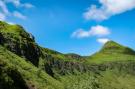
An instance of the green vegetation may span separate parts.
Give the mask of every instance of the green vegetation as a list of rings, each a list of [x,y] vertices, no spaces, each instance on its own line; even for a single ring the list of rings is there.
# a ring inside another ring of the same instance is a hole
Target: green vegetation
[[[27,87],[35,87],[35,89],[62,89],[62,84],[56,80],[51,77],[47,74],[41,70],[35,67],[30,63],[28,61],[28,63],[23,59],[12,53],[8,51],[4,48],[1,45],[0,47],[0,69],[2,69],[0,75],[4,77],[0,77],[3,78],[0,84],[1,84],[0,87],[1,87],[5,87],[2,89],[9,89],[10,85],[11,86],[13,86],[14,82],[18,82],[20,81],[15,81],[16,79],[16,77],[13,77],[13,78],[8,74],[14,74],[14,76],[17,76],[17,74],[13,72],[15,71],[19,73],[19,76],[21,76],[23,80],[21,80],[25,82],[23,83],[26,83]],[[8,85],[4,84],[4,86],[3,85],[3,83],[7,82],[8,82]],[[20,88],[14,88],[17,89],[22,89],[24,88],[20,86]],[[13,89],[12,87],[10,89]],[[7,73],[10,72],[12,73]],[[6,86],[7,88],[5,88]]]
[[[117,61],[115,62],[119,61],[134,60],[135,60],[135,51],[134,51],[131,49],[127,47],[121,45],[115,42],[111,41],[110,41],[106,43],[101,50],[88,58],[86,63],[89,63],[87,64],[92,63],[96,63],[100,64],[98,63],[110,62]]]
[[[0,22],[0,44],[9,50],[21,57],[22,57],[31,62],[35,65],[38,66],[38,63],[40,55],[40,50],[37,44],[35,43],[34,38],[31,34],[27,33],[21,26],[17,25],[11,25],[4,22]],[[34,61],[33,59],[34,57]]]
[[[135,76],[133,75],[127,74],[123,72],[120,73],[118,70],[108,70],[104,72],[99,73],[101,74],[96,74],[88,73],[76,75],[68,75],[61,78],[61,80],[64,84],[65,85],[65,89],[134,89],[135,87]]]
[[[25,31],[22,26],[16,25],[11,25],[5,22],[0,21],[0,89],[134,89],[135,87],[135,51],[127,47],[121,45],[113,41],[110,41],[106,43],[100,51],[91,56],[84,57],[73,53],[65,54],[46,48],[40,47],[35,41],[33,36]]]
[[[6,36],[10,35],[11,36],[12,34],[12,38],[15,40],[16,40],[21,37],[23,36],[24,39],[25,37],[25,39],[30,37],[30,35],[23,29],[24,28],[19,25],[11,25],[7,23],[0,21],[0,32],[2,35],[3,33],[5,37]]]
[[[100,52],[107,54],[119,54],[117,53],[121,54],[119,53],[123,54],[127,54],[126,55],[128,54],[131,55],[135,55],[135,51],[127,47],[121,45],[113,41],[110,41],[106,43],[103,47]]]

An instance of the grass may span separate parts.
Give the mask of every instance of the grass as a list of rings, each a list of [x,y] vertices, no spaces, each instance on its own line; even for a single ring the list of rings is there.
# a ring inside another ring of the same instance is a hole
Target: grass
[[[65,89],[134,89],[135,85],[135,76],[130,74],[128,74],[122,71],[120,72],[119,70],[115,69],[111,70],[107,70],[103,72],[100,72],[100,74],[89,73],[85,73],[76,75],[67,75],[60,78],[61,82],[63,82],[65,86]]]
[[[134,89],[135,85],[135,76],[134,75],[126,74],[125,72],[121,72],[117,70],[110,70],[106,71],[100,74],[103,75],[98,77],[99,79],[99,85],[101,88],[102,89]]]
[[[98,53],[88,58],[88,61],[87,59],[85,63],[88,64],[93,64],[91,63],[99,64],[109,62],[114,62],[120,61],[124,61],[128,60],[126,61],[131,60],[135,60],[135,56],[133,55],[119,54],[120,53],[116,54],[108,54],[102,53]]]
[[[29,34],[23,29],[24,28],[19,25],[11,25],[5,22],[0,21],[0,32],[3,33],[1,32],[5,33],[9,33],[20,36],[21,33],[27,35]]]
[[[26,83],[30,86],[32,86],[36,88],[37,89],[63,89],[63,85],[58,81],[54,79],[47,74],[43,71],[35,67],[30,63],[26,62],[25,59],[21,58],[14,54],[8,51],[4,48],[1,45],[0,48],[0,63],[3,63],[7,65],[4,67],[9,67],[13,69],[16,69],[20,74]]]
[[[102,63],[120,61],[124,61],[128,60],[126,61],[131,60],[135,60],[135,51],[127,47],[121,45],[115,42],[111,41],[108,41],[110,42],[106,43],[100,51],[89,57],[87,59],[85,63],[89,64],[90,62],[90,64],[93,63],[99,64]]]

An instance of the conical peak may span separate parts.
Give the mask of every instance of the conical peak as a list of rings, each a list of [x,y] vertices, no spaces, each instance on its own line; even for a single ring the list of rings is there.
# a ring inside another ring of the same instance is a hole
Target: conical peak
[[[110,47],[115,48],[121,48],[125,47],[120,44],[114,41],[109,41],[102,47],[105,48],[112,48]]]
[[[109,53],[117,53],[130,54],[135,54],[135,51],[130,48],[129,48],[118,43],[114,41],[108,41],[103,47],[100,52]]]

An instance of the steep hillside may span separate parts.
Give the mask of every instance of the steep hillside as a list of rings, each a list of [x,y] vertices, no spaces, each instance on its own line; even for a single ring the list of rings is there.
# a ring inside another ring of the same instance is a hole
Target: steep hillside
[[[69,65],[75,64],[77,63],[69,63],[71,62],[75,62],[79,61],[78,58],[78,56],[74,56],[74,58],[72,54],[72,56],[63,54],[59,52],[49,49],[40,47],[35,41],[33,36],[25,31],[22,26],[16,25],[11,25],[5,22],[0,21],[0,45],[4,46],[6,48],[10,51],[16,54],[21,57],[25,60],[30,62],[41,69],[45,70],[49,75],[54,76],[54,72],[53,68],[55,67],[59,69],[57,70],[61,70],[58,68],[63,68],[67,63],[67,61]],[[72,68],[69,66],[65,66],[68,68]],[[79,58],[81,57],[80,55]]]
[[[63,89],[62,87],[63,85],[59,82],[51,77],[47,74],[41,70],[35,67],[30,63],[25,61],[25,59],[21,58],[14,54],[8,51],[4,48],[1,45],[0,47],[0,89]]]
[[[11,25],[7,23],[3,22],[0,21],[0,44],[5,47],[9,50],[13,52],[19,56],[23,57],[27,59],[35,65],[38,66],[38,63],[40,55],[41,55],[40,50],[37,44],[36,44],[33,36],[25,31],[20,25]]]
[[[78,59],[78,56],[77,56],[73,58],[72,58],[73,56],[63,54],[59,52],[49,49],[40,47],[35,41],[33,35],[29,33],[28,33],[19,25],[11,25],[5,22],[0,21],[0,44],[5,47],[9,50],[13,52],[19,56],[23,57],[24,58],[28,61],[29,61],[33,64],[37,66],[39,65],[39,62],[41,58],[47,58],[44,56],[49,55],[54,58],[56,59],[68,61],[70,60],[71,61]]]

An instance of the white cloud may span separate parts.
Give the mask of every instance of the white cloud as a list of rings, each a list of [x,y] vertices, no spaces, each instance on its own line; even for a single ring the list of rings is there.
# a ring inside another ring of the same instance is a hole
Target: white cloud
[[[108,42],[109,41],[111,40],[107,38],[100,38],[96,40],[98,41],[96,42],[102,43],[100,44],[104,44]]]
[[[33,8],[35,6],[29,3],[26,3],[22,5],[26,8]]]
[[[9,11],[11,10],[8,9],[8,3],[10,3],[15,7],[19,8],[22,7],[20,8],[26,9],[34,7],[32,4],[28,3],[21,3],[21,0],[0,0],[0,20],[5,21],[8,16],[14,16],[18,18],[23,19],[23,20],[26,19],[26,16],[25,16],[19,12],[18,11],[14,11],[16,10],[14,7],[14,9],[13,13]]]
[[[101,9],[97,9],[97,6],[96,5],[92,5],[88,10],[88,11],[83,14],[84,18],[87,20],[98,20],[98,21],[107,19],[109,17],[105,15],[107,14]]]
[[[110,34],[109,28],[99,25],[91,27],[90,31],[89,32],[90,35],[97,36],[104,36]]]
[[[6,3],[11,3],[15,5],[13,6],[20,7],[31,8],[35,6],[29,3],[21,3],[21,1],[19,0],[5,0]]]
[[[4,14],[0,13],[0,20],[3,21],[7,18],[6,17]]]
[[[99,0],[99,2],[101,5],[102,6],[98,8],[98,6],[94,5],[90,6],[87,11],[87,13],[86,11],[83,15],[86,20],[94,20],[101,21],[107,19],[112,16],[115,15],[120,14],[127,11],[131,10],[135,8],[135,0]]]
[[[8,14],[9,12],[6,5],[3,1],[0,0],[0,8],[2,9],[0,9],[4,14]]]
[[[73,32],[72,37],[83,38],[84,38],[92,36],[101,36],[99,37],[105,36],[110,34],[110,32],[109,28],[99,25],[95,26],[94,26],[89,29],[91,30],[86,31],[83,29],[78,29],[77,31]]]
[[[73,32],[72,37],[82,38],[87,37],[89,37],[89,31],[84,31],[84,29],[78,29],[77,31]]]
[[[15,5],[16,7],[20,6],[21,2],[20,4],[20,0],[5,0],[6,3],[11,3]]]
[[[26,16],[25,16],[19,12],[15,11],[14,10],[13,14],[15,17],[25,20],[26,18]]]

